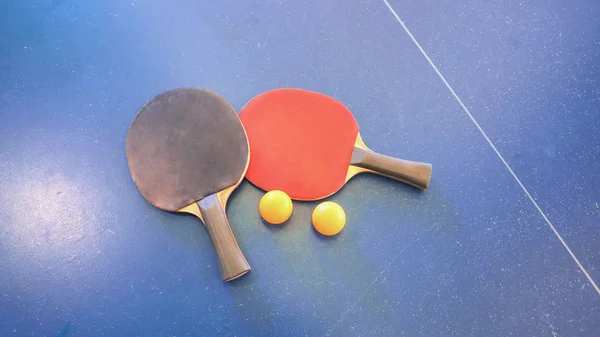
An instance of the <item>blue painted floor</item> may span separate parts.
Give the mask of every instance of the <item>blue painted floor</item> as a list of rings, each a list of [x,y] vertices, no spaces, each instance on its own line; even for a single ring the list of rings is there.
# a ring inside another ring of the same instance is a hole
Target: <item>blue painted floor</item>
[[[0,12],[0,336],[442,336],[600,336],[600,242],[600,46],[599,3],[584,0],[523,3],[516,1],[307,1],[210,2],[86,1],[2,1]],[[325,239],[312,230],[309,217],[317,203],[296,203],[292,219],[282,227],[265,226],[258,214],[258,200],[264,193],[245,181],[229,201],[228,215],[239,242],[254,270],[234,282],[222,283],[209,237],[199,221],[191,216],[162,212],[144,201],[131,180],[125,156],[126,131],[140,106],[157,93],[179,86],[198,86],[217,91],[238,110],[256,94],[277,87],[299,87],[336,96],[356,114],[365,143],[378,152],[433,164],[431,188],[423,192],[376,176],[360,175],[330,199],[344,206],[349,221],[340,235]]]

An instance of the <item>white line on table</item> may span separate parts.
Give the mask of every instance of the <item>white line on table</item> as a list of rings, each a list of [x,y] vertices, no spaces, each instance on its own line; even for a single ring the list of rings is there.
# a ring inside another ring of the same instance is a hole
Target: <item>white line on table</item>
[[[403,28],[428,62],[468,116],[494,151],[532,203],[570,255],[575,262],[599,295],[600,295],[600,289],[559,233],[524,185],[517,176],[493,143],[462,101],[441,73],[425,51],[392,7],[387,0],[382,0],[398,22]]]

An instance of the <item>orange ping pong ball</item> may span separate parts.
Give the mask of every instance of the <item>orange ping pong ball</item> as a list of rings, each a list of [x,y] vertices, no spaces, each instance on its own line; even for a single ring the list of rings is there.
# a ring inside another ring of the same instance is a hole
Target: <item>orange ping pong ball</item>
[[[288,220],[291,215],[293,208],[292,200],[285,192],[278,190],[272,190],[263,195],[259,203],[259,211],[263,219],[269,223],[274,224],[280,224]]]
[[[319,204],[313,211],[312,218],[313,225],[318,232],[324,235],[329,236],[338,234],[343,228],[345,226],[346,218],[345,212],[341,206],[334,202],[328,201]]]

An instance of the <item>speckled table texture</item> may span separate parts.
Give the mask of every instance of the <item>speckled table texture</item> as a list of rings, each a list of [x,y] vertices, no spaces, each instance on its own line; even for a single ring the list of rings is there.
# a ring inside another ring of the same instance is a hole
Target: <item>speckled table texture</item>
[[[368,0],[350,1],[101,1],[39,0],[0,2],[0,336],[600,336],[600,179],[600,2],[578,0],[569,2]],[[245,181],[230,200],[226,213],[253,271],[231,283],[222,283],[208,234],[195,217],[160,211],[143,200],[131,179],[124,154],[127,129],[138,109],[155,94],[181,85],[203,87],[221,94],[237,111],[253,96],[276,87],[299,87],[332,95],[346,104],[356,115],[365,143],[378,152],[433,164],[433,180],[425,192],[373,175],[360,175],[329,199],[343,205],[349,221],[340,236],[321,238],[310,226],[310,215],[317,202],[296,202],[291,220],[283,226],[267,226],[258,215],[258,201],[264,192]]]

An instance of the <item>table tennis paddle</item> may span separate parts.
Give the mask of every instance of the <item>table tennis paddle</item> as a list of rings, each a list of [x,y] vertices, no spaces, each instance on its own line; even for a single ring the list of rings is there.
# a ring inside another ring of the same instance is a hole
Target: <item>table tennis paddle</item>
[[[240,111],[239,116],[245,129],[249,140],[251,156],[246,178],[255,185],[264,190],[283,190],[294,200],[318,200],[334,194],[350,179],[358,173],[367,172],[379,174],[408,184],[422,190],[427,188],[431,175],[431,165],[394,158],[373,152],[364,143],[359,133],[359,126],[350,110],[336,99],[320,93],[295,88],[282,88],[265,92],[250,100]]]
[[[163,210],[173,212],[186,212],[196,215],[203,221],[211,239],[216,253],[223,281],[230,281],[243,275],[251,269],[239,247],[232,231],[225,212],[227,200],[232,192],[242,181],[249,162],[249,149],[246,133],[234,109],[223,99],[216,94],[206,90],[195,88],[177,88],[159,94],[146,103],[138,112],[129,129],[126,142],[126,152],[128,163],[133,180],[144,198],[151,204]]]

